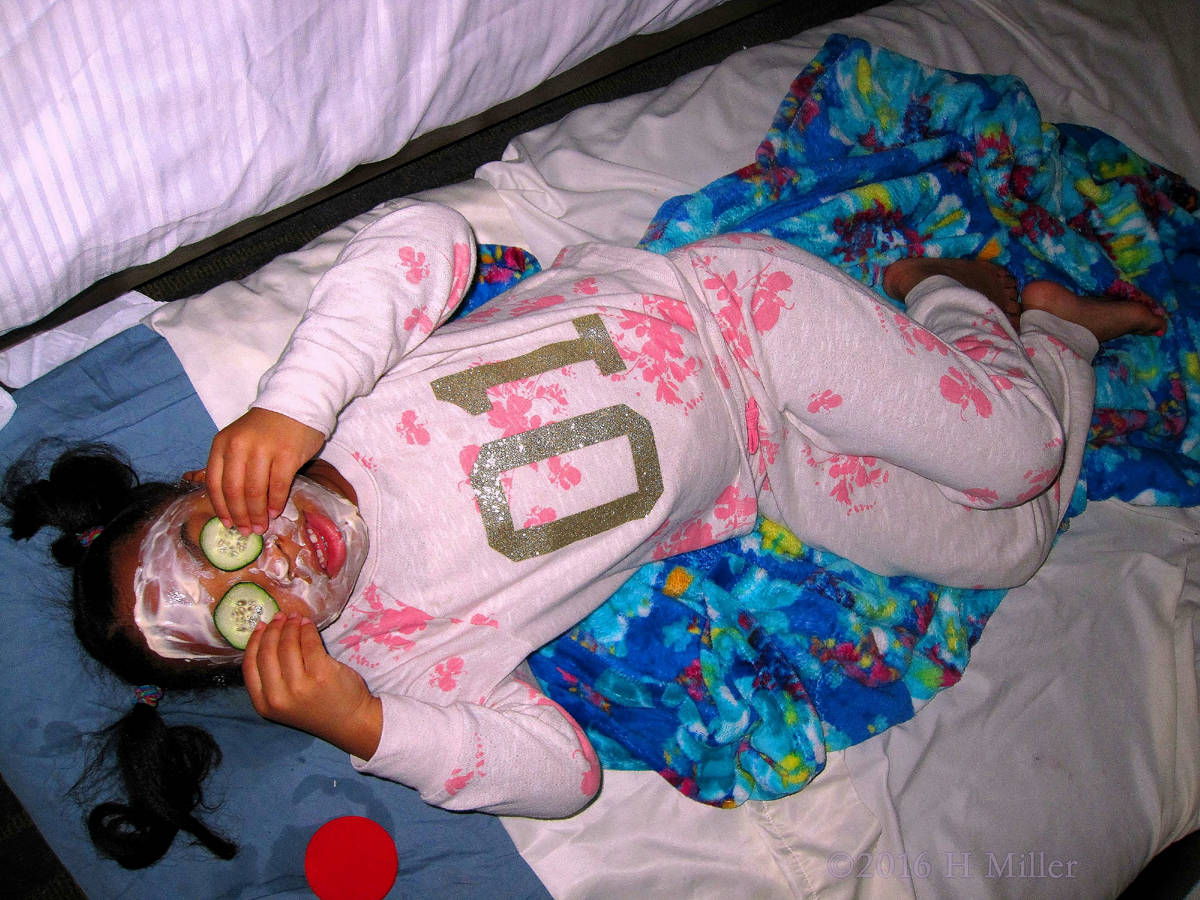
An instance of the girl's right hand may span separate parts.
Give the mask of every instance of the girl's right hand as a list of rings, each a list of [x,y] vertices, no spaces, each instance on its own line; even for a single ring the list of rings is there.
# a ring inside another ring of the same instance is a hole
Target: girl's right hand
[[[218,433],[213,440],[205,474],[207,489],[216,514],[227,527],[235,527],[244,534],[266,532],[270,519],[279,515],[286,504],[293,480],[298,470],[319,451],[325,439],[321,432],[285,415],[253,406],[248,412]]]
[[[243,662],[245,685],[256,711],[265,718],[304,731],[362,759],[370,759],[376,751],[382,734],[382,701],[371,693],[361,675],[345,664],[330,657],[324,647],[318,630],[310,620],[279,613],[268,623],[259,622],[249,640]]]

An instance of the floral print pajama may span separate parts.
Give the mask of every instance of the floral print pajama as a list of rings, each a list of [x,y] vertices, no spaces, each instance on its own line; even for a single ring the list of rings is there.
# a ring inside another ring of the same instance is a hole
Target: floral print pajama
[[[910,569],[945,582],[1018,580],[1047,550],[1061,511],[1056,476],[1073,486],[1089,410],[1085,360],[1095,345],[1030,313],[1021,341],[984,298],[946,279],[930,279],[909,297],[911,319],[814,258],[776,241],[746,236],[721,237],[663,255],[595,244],[571,248],[550,268],[459,320],[437,329],[463,297],[475,255],[469,227],[459,215],[438,206],[418,205],[390,214],[356,235],[315,289],[308,312],[276,366],[264,376],[255,405],[286,414],[330,436],[322,455],[352,483],[371,537],[371,553],[346,610],[322,635],[331,654],[358,670],[385,706],[378,752],[355,767],[412,786],[431,804],[519,815],[565,816],[584,806],[599,787],[599,763],[581,729],[521,673],[525,657],[584,618],[645,563],[747,533],[760,511],[779,518],[805,539],[882,570]]]

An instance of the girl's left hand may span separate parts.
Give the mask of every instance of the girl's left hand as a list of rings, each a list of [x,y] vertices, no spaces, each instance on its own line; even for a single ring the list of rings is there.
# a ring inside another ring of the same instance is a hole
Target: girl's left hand
[[[271,622],[257,626],[248,643],[243,662],[243,674],[248,693],[257,712],[265,718],[304,731],[362,759],[369,759],[375,754],[382,732],[382,702],[370,692],[361,676],[356,671],[328,655],[315,625],[308,619],[279,613]]]
[[[265,533],[270,521],[284,509],[296,472],[320,450],[326,439],[321,432],[287,416],[267,409],[254,407],[214,436],[207,464],[205,481],[216,514],[227,527],[237,527],[244,535],[250,532]]]

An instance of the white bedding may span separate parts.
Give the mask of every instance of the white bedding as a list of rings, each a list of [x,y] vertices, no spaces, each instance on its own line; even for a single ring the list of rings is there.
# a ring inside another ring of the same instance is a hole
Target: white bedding
[[[514,841],[557,900],[669,897],[825,898],[1112,897],[1165,845],[1200,826],[1200,706],[1197,695],[1200,582],[1200,511],[1144,509],[1110,501],[1091,505],[1074,523],[1034,581],[1008,595],[984,632],[963,680],[928,704],[912,721],[829,759],[826,770],[805,790],[784,800],[720,812],[687,801],[652,773],[608,773],[600,800],[578,817],[564,822],[505,821]],[[503,161],[482,167],[475,181],[435,195],[478,223],[481,240],[523,244],[548,262],[562,245],[595,237],[632,244],[664,198],[695,188],[749,160],[790,82],[832,30],[845,31],[937,65],[975,71],[1016,72],[1028,81],[1047,118],[1096,125],[1197,183],[1200,179],[1200,71],[1190,47],[1200,46],[1200,17],[1178,17],[1173,2],[1027,2],[1023,0],[913,0],[896,3],[778,44],[742,52],[717,68],[691,74],[665,90],[589,109],[514,141]],[[319,274],[363,218],[320,242],[271,264],[241,285],[229,285],[156,314],[152,322],[172,342],[217,423],[229,421],[250,400],[254,373],[246,370],[232,391],[221,364],[246,350],[269,362]],[[259,346],[241,347],[204,324],[253,302]]]
[[[359,164],[393,156],[409,139],[511,99],[630,35],[664,29],[722,0],[570,0],[452,0],[290,0],[286,3],[233,0],[149,0],[120,4],[73,0],[5,0],[0,12],[0,332],[34,321],[105,275],[146,262],[323,187]]]

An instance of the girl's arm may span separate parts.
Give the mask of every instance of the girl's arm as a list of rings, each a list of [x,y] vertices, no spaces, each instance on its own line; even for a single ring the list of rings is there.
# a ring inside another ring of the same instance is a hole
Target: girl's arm
[[[476,810],[496,814],[560,819],[579,812],[598,792],[602,775],[599,762],[583,730],[564,711],[535,688],[511,676],[476,702],[456,702],[443,707],[407,696],[382,695],[383,725],[379,745],[372,757],[353,760],[357,770],[406,784],[418,790],[424,802],[456,811]]]
[[[243,664],[247,689],[257,711],[266,718],[304,730],[354,755],[356,769],[416,788],[427,803],[455,810],[479,810],[499,814],[554,818],[572,815],[589,802],[600,786],[600,765],[584,733],[572,719],[539,691],[511,676],[478,702],[457,702],[442,706],[405,696],[372,696],[358,672],[328,656],[312,623],[280,616],[253,634]]]
[[[310,619],[279,614],[269,623],[260,622],[250,637],[243,660],[243,675],[247,691],[257,712],[265,718],[304,731],[356,756],[374,754],[382,731],[382,704],[370,692],[361,676],[348,666],[331,658],[325,650],[318,630]]]
[[[207,482],[216,512],[226,524],[261,533],[282,509],[296,471],[315,454],[334,429],[339,412],[352,400],[370,392],[377,381],[423,340],[459,304],[467,289],[476,257],[470,226],[457,212],[432,204],[416,204],[385,216],[364,229],[347,244],[333,267],[318,282],[308,309],[277,362],[261,379],[257,398],[251,411],[219,433],[208,456]]]

